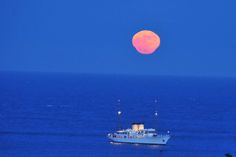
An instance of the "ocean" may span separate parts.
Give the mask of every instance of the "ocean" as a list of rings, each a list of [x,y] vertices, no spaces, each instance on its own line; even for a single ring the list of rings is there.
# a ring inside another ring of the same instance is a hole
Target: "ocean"
[[[6,72],[0,72],[0,157],[112,157],[203,157],[223,157],[227,153],[236,154],[236,78],[190,77],[158,76],[143,76],[107,75],[48,73]],[[170,131],[171,138],[166,146],[129,144],[118,144],[110,143],[107,138],[107,134],[116,130],[120,124],[124,128],[130,128],[132,122],[143,122],[147,128],[156,128],[160,133]],[[117,115],[118,110],[122,110],[122,115],[119,122]],[[154,101],[158,97],[160,101],[157,105]],[[156,110],[158,113],[158,117],[153,116]],[[120,103],[116,102],[120,99]]]

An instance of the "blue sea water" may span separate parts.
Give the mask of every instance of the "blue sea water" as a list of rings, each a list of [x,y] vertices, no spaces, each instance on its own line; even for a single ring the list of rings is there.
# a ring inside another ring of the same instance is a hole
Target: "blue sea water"
[[[106,156],[117,157],[183,157],[187,156],[196,157],[221,157],[227,152],[236,154],[236,78],[212,78],[140,76],[98,75],[65,74],[1,72],[0,75],[0,157],[102,157]],[[152,127],[156,128],[161,132],[170,131],[172,137],[166,146],[135,145],[127,144],[111,144],[106,137],[107,133],[111,132],[116,130],[118,125],[117,110],[122,110],[122,115],[121,120],[123,128],[128,128],[132,122],[144,122],[147,127]],[[155,105],[154,101],[158,96],[160,99],[160,103]],[[156,109],[159,114],[157,119],[153,116]],[[119,98],[121,101],[120,105],[116,104]]]

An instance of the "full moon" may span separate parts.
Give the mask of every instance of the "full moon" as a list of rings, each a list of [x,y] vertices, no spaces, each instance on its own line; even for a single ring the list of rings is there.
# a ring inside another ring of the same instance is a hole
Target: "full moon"
[[[132,43],[136,50],[140,53],[146,55],[154,53],[156,50],[160,45],[160,37],[155,33],[149,30],[143,30],[139,32],[138,32],[134,35],[132,39]]]

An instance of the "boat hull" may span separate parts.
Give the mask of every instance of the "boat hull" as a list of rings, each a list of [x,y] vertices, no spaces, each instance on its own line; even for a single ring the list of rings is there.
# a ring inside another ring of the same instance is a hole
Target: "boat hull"
[[[129,137],[123,138],[125,137],[113,137],[112,135],[108,135],[108,137],[112,142],[123,143],[141,144],[145,144],[158,145],[166,145],[169,139],[170,139],[170,135],[158,135],[154,137],[141,137],[135,138]]]

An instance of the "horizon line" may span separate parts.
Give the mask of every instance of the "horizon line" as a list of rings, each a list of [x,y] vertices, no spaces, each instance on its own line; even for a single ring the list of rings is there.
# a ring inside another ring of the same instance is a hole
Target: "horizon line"
[[[182,77],[199,78],[236,78],[236,76],[229,76],[211,75],[184,75],[164,74],[143,74],[133,73],[129,74],[125,73],[105,73],[99,72],[101,73],[89,72],[85,72],[67,71],[39,71],[21,70],[0,70],[0,73],[4,72],[9,73],[33,73],[50,74],[63,74],[80,75],[99,75],[116,76],[135,76],[152,77]]]

